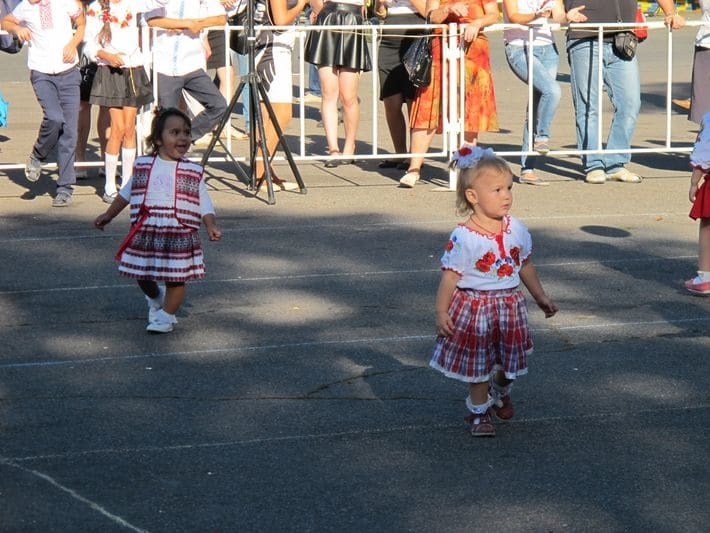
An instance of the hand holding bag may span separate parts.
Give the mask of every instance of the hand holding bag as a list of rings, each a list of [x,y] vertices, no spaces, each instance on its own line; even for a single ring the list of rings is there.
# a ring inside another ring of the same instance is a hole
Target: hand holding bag
[[[405,53],[402,60],[404,66],[408,74],[410,82],[416,87],[428,86],[431,82],[432,52],[432,40],[433,38],[431,29],[427,28],[422,36],[415,38],[415,42],[411,44]],[[429,25],[429,15],[426,19],[426,24]]]

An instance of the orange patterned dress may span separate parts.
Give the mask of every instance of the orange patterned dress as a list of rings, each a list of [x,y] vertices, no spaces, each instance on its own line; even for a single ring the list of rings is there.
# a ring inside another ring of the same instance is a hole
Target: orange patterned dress
[[[464,127],[465,132],[474,133],[485,131],[498,131],[499,127],[495,102],[494,87],[491,71],[488,38],[481,32],[468,48],[465,55],[465,108]],[[440,135],[443,130],[441,113],[442,103],[441,95],[442,87],[442,55],[441,38],[435,37],[432,43],[432,82],[427,86],[418,88],[412,107],[410,118],[410,127],[417,129],[435,129]],[[468,0],[469,18],[473,19],[482,17],[484,0]],[[451,14],[444,23],[462,22],[464,21]],[[452,4],[457,0],[441,0],[440,6]]]

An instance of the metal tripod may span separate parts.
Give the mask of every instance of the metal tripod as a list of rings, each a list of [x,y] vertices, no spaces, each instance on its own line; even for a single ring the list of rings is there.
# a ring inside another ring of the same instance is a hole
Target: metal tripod
[[[229,158],[236,166],[239,179],[256,193],[258,185],[266,184],[268,196],[267,200],[270,205],[275,204],[274,186],[271,165],[274,155],[269,153],[267,145],[263,117],[260,103],[263,103],[278,137],[278,141],[274,153],[280,145],[287,161],[302,194],[307,192],[306,188],[292,154],[286,142],[281,128],[255,66],[256,46],[256,40],[253,7],[253,2],[249,0],[246,3],[246,21],[244,28],[247,38],[248,74],[241,79],[229,103],[227,109],[213,133],[210,141],[202,157],[201,164],[205,166],[216,144],[220,144]],[[245,84],[249,86],[249,101],[244,105],[249,105],[250,115],[249,140],[250,149],[249,156],[250,172],[248,176],[219,137],[230,118]],[[261,151],[261,156],[264,163],[264,180],[257,185],[256,166],[257,150]]]

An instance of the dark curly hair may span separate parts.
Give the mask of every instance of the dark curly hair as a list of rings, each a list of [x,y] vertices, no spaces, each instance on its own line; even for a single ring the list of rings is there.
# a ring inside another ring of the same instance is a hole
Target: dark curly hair
[[[166,122],[169,117],[176,116],[182,118],[189,127],[191,127],[191,120],[184,112],[176,108],[169,107],[171,108],[155,108],[155,115],[152,121],[150,133],[146,139],[146,142],[150,147],[152,155],[156,155],[159,150],[159,144]]]

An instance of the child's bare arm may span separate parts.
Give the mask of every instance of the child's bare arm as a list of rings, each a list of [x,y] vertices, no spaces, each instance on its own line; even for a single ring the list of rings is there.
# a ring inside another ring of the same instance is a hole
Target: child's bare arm
[[[556,315],[558,308],[556,305],[546,294],[541,284],[535,267],[531,259],[527,259],[523,264],[520,270],[520,276],[521,280],[532,296],[540,309],[544,311],[546,319]]]
[[[449,306],[451,302],[457,283],[461,276],[456,272],[449,270],[443,270],[439,286],[437,291],[435,307],[436,311],[436,323],[437,335],[444,336],[450,335],[453,331],[454,324],[448,312]]]
[[[203,216],[203,221],[207,230],[209,237],[210,241],[217,241],[221,239],[222,233],[220,229],[218,228],[215,215],[212,212]]]
[[[705,171],[700,167],[694,167],[691,176],[691,180],[689,194],[689,198],[691,202],[694,202],[695,200],[700,181],[705,174]]]
[[[94,221],[94,225],[97,229],[101,230],[117,216],[129,203],[128,201],[123,198],[120,194],[118,194],[106,211],[97,217]]]

